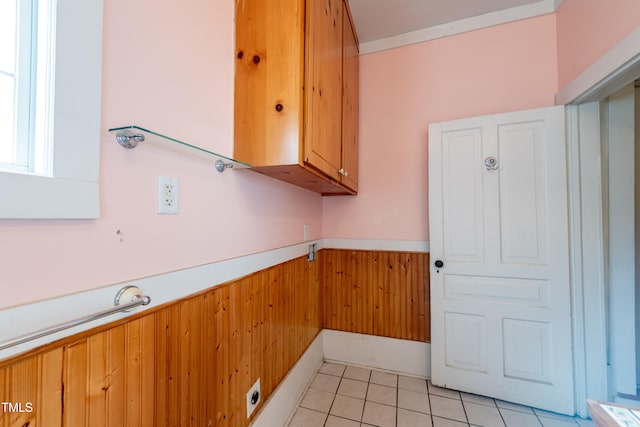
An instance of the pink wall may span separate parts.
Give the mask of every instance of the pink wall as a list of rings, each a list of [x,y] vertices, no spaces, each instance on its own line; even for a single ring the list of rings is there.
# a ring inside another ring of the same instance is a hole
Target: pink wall
[[[360,190],[357,197],[324,198],[323,202],[324,218],[324,237],[334,238],[428,240],[427,175],[427,131],[429,123],[471,116],[519,110],[553,105],[557,88],[557,63],[555,29],[555,14],[539,17],[409,46],[362,56],[360,80]]]
[[[557,15],[547,15],[361,57],[360,190],[359,196],[326,198],[251,172],[231,170],[219,175],[209,164],[156,149],[123,150],[106,134],[102,139],[101,184],[102,218],[94,221],[0,221],[0,254],[3,290],[0,308],[48,298],[301,242],[303,223],[311,224],[311,237],[406,240],[428,240],[427,177],[427,124],[451,119],[553,105],[555,92],[640,24],[640,2],[633,0],[565,0]],[[105,0],[102,129],[135,123],[230,156],[233,150],[233,1]],[[180,178],[180,216],[156,215],[156,185],[159,174]]]
[[[625,37],[640,26],[640,1],[634,0],[565,0],[557,12],[558,64],[559,86],[561,88],[571,81]]]
[[[231,170],[219,175],[210,164],[162,150],[140,147],[130,151],[119,147],[111,135],[102,137],[101,184],[102,219],[93,221],[64,221],[0,220],[0,257],[2,268],[2,293],[0,308],[62,295],[301,242],[304,222],[310,224],[312,240],[322,236],[322,201],[318,195],[252,172]],[[187,2],[140,0],[105,0],[104,25],[102,128],[137,124],[230,156],[233,150],[234,1],[191,0]],[[176,216],[156,215],[157,179],[159,175],[178,177],[180,187],[180,214]]]

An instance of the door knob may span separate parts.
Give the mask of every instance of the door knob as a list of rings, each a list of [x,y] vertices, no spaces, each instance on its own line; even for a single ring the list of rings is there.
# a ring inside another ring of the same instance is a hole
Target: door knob
[[[442,268],[444,265],[443,261],[441,260],[436,260],[434,264],[436,268]]]

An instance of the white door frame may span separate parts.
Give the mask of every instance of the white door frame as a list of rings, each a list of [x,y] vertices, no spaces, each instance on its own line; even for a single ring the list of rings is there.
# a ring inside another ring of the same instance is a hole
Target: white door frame
[[[640,27],[625,38],[580,75],[557,93],[556,105],[567,104],[567,126],[570,227],[572,274],[572,305],[575,383],[576,413],[587,418],[586,398],[609,400],[607,381],[607,332],[603,226],[603,213],[600,126],[600,101],[639,77],[640,73]]]
[[[634,102],[635,94],[634,83],[630,83],[600,105],[604,113],[603,154],[609,167],[605,174],[606,179],[605,216],[605,258],[608,305],[609,390],[610,397],[617,401],[621,401],[620,393],[632,396],[636,394],[636,372],[635,289],[635,200],[634,194],[635,180]]]
[[[567,106],[567,124],[570,242],[573,335],[574,353],[574,370],[576,413],[584,418],[588,416],[586,405],[587,398],[602,400],[607,400],[607,367],[606,302],[604,272],[602,186],[600,138],[600,110],[598,101],[584,104]]]

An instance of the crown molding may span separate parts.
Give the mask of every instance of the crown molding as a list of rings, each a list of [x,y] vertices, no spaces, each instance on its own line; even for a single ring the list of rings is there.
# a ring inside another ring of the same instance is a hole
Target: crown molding
[[[563,0],[543,0],[543,1],[476,16],[402,34],[365,43],[360,43],[360,53],[363,55],[423,42],[476,30],[543,15],[554,13]]]

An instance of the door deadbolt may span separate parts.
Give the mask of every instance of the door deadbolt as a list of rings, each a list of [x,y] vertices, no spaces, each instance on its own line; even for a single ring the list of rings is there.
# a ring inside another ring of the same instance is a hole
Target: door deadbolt
[[[441,260],[436,260],[434,264],[436,268],[442,268],[444,265],[443,261]]]

